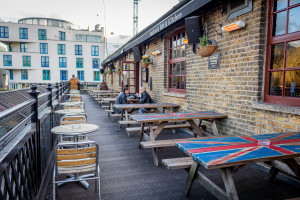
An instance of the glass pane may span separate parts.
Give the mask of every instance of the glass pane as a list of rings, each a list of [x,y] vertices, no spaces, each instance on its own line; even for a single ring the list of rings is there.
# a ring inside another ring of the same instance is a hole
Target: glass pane
[[[177,75],[180,75],[180,63],[177,63]]]
[[[181,35],[182,35],[181,38],[181,44],[184,44],[185,35],[184,31]]]
[[[176,48],[174,48],[173,51],[173,59],[176,58]]]
[[[273,69],[282,69],[284,65],[284,43],[280,44],[272,45],[271,48],[271,64],[270,68]]]
[[[173,39],[173,48],[176,47],[176,36],[174,36]]]
[[[172,75],[172,64],[170,64],[169,67],[169,75]]]
[[[170,50],[169,52],[170,56],[169,54],[169,59],[172,59],[172,50]]]
[[[290,0],[290,5],[292,5],[300,3],[300,0]]]
[[[270,72],[270,74],[269,95],[282,96],[282,88],[283,72]]]
[[[275,0],[274,3],[274,11],[277,11],[287,7],[287,4],[288,0]]]
[[[180,33],[178,33],[177,36],[177,46],[181,45],[180,44]]]
[[[181,49],[181,47],[177,47],[177,58],[181,57],[180,53]]]
[[[169,88],[172,88],[172,77],[169,77]]]
[[[300,67],[300,40],[296,41],[295,41],[287,43],[287,53],[286,64],[286,68],[289,68]]]
[[[288,29],[288,33],[297,32],[295,31],[300,31],[300,6],[289,10],[289,18]]]
[[[185,45],[181,46],[181,56],[184,57],[185,57]]]
[[[281,35],[286,33],[286,26],[287,12],[285,11],[283,12],[281,12],[275,15],[274,16],[273,31],[273,35],[278,36],[276,35]]]
[[[176,81],[175,83],[176,79],[177,78],[173,77],[172,82],[173,83],[172,86],[174,88],[176,88]]]
[[[185,85],[185,80],[184,82],[185,78],[186,77],[181,77],[181,89],[184,89]]]
[[[176,77],[176,89],[180,89],[180,77]]]
[[[173,75],[176,75],[176,64],[173,64]]]
[[[300,98],[300,70],[297,70],[293,71],[286,71],[285,76],[285,96],[289,96],[296,97]]]
[[[172,48],[172,39],[170,39],[169,42],[169,48]]]
[[[181,62],[181,75],[185,75],[185,62]]]

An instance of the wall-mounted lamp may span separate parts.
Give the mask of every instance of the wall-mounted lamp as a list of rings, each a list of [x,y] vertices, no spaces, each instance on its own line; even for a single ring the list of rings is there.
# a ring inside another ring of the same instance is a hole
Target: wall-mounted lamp
[[[160,55],[162,53],[158,50],[156,51],[155,51],[151,54],[156,55]]]
[[[245,26],[245,22],[241,20],[237,21],[233,23],[222,27],[222,31],[224,32],[227,31],[225,32],[230,32],[238,29],[246,27]]]
[[[183,40],[184,44],[188,44],[188,38],[186,38]]]

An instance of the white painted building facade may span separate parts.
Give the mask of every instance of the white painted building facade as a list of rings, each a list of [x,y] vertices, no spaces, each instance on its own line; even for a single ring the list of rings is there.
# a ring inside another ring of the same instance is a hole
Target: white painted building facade
[[[0,41],[7,46],[6,51],[0,50],[0,69],[8,70],[9,87],[14,88],[27,87],[30,83],[41,84],[54,83],[69,80],[73,74],[79,78],[81,82],[98,83],[102,80],[99,72],[100,64],[104,59],[105,53],[104,33],[103,28],[98,27],[93,31],[73,29],[73,25],[69,22],[61,20],[42,18],[27,18],[19,20],[19,23],[14,23],[0,22]]]

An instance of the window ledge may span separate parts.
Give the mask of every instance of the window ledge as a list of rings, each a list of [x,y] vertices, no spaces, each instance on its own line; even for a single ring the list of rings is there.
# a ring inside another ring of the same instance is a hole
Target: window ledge
[[[164,93],[163,94],[163,95],[168,96],[182,98],[186,98],[186,94],[178,93],[174,93],[166,92]]]
[[[284,113],[291,114],[300,115],[300,108],[298,107],[288,106],[282,105],[268,104],[270,103],[256,102],[258,103],[253,103],[252,106],[253,108],[261,110],[265,110],[270,111]]]

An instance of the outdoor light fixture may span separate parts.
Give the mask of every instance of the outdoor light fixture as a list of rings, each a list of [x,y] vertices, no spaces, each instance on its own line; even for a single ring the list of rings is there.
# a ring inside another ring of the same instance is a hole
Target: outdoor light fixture
[[[152,54],[154,55],[158,55],[162,53],[158,50],[156,52],[155,50]]]
[[[225,32],[223,31],[229,32],[245,27],[245,22],[241,20],[240,20],[238,21],[237,21],[233,23],[222,27],[222,31]]]
[[[188,44],[188,38],[186,38],[183,40],[184,44]]]

